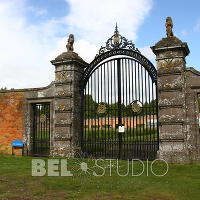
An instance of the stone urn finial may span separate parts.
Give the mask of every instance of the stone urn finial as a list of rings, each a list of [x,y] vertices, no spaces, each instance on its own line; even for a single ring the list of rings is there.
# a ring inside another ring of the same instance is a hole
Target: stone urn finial
[[[66,46],[67,50],[67,52],[73,52],[74,50],[73,46],[74,42],[74,35],[72,34],[70,34],[68,40],[68,42]]]
[[[171,37],[174,36],[172,28],[173,28],[173,24],[172,19],[171,17],[167,17],[166,20],[165,27],[166,25],[166,33],[167,37]]]

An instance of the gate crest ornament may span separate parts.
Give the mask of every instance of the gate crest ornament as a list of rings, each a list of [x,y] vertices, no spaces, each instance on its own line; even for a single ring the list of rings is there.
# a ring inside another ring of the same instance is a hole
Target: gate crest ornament
[[[132,106],[132,111],[135,113],[140,113],[142,110],[142,103],[137,100],[133,102],[132,101],[131,108]]]
[[[105,114],[107,109],[106,110],[106,105],[104,104],[99,104],[97,108],[97,114]]]
[[[118,29],[117,25],[116,23],[115,32],[114,30],[114,35],[110,38],[107,40],[106,45],[105,47],[101,47],[98,54],[97,53],[96,57],[106,52],[111,50],[122,49],[126,49],[138,52],[139,53],[141,52],[134,46],[136,45],[131,42],[133,41],[130,41],[124,37],[120,35]]]

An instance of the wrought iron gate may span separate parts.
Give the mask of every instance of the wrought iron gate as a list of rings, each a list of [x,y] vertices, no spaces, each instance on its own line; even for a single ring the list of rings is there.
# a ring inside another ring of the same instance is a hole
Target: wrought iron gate
[[[134,158],[145,159],[154,159],[158,148],[157,108],[157,89],[156,85],[157,73],[155,68],[151,62],[141,54],[132,42],[121,36],[116,28],[115,33],[107,42],[105,47],[101,47],[99,53],[89,66],[85,70],[82,81],[83,109],[83,117],[82,151],[87,155],[93,157],[115,158],[130,159]]]
[[[33,136],[32,134],[33,142],[33,154],[37,156],[48,156],[50,151],[50,103],[35,103],[37,104],[32,104],[33,112]]]

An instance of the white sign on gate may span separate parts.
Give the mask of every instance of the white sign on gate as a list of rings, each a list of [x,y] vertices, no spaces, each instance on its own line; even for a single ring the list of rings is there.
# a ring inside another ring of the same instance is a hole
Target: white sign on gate
[[[119,125],[118,128],[118,132],[120,133],[124,133],[125,132],[124,125]]]

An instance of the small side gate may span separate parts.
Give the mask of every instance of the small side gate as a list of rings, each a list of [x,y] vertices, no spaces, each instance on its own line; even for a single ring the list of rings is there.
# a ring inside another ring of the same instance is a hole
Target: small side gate
[[[32,126],[33,126],[32,130],[33,150],[33,154],[36,156],[49,156],[50,150],[50,103],[35,103],[37,104],[32,104],[33,116],[33,121]]]
[[[151,160],[155,158],[158,147],[158,142],[157,109],[157,72],[152,63],[139,52],[132,42],[121,36],[116,26],[115,34],[106,42],[106,47],[101,47],[99,53],[86,69],[82,79],[82,97],[84,100],[82,105],[83,117],[82,150],[84,154],[90,157],[94,157],[132,159],[134,158]]]

